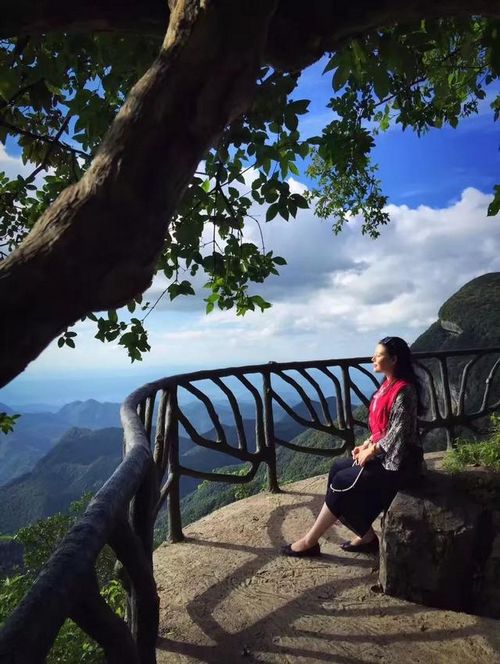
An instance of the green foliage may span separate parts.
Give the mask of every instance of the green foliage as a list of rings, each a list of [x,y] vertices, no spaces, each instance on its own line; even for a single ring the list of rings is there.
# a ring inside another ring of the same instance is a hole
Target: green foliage
[[[499,77],[498,64],[500,48],[497,20],[469,19],[443,19],[383,29],[352,40],[344,49],[332,55],[325,72],[333,71],[332,85],[335,95],[328,104],[336,116],[323,131],[322,136],[312,139],[317,146],[308,174],[319,184],[309,192],[308,199],[315,204],[316,214],[323,218],[334,218],[333,230],[337,234],[346,222],[356,215],[363,215],[362,232],[377,238],[380,226],[387,223],[389,219],[384,207],[387,201],[376,178],[377,167],[371,162],[371,152],[375,144],[374,137],[394,124],[400,124],[404,130],[410,126],[419,134],[446,124],[456,128],[460,119],[478,112],[478,102],[486,97],[485,87]],[[498,213],[500,192],[495,188],[495,198],[488,211],[492,215]],[[491,103],[495,120],[499,117],[500,96]]]
[[[68,531],[83,513],[91,497],[89,493],[73,503],[68,513],[55,515],[20,530],[14,539],[23,544],[25,572],[0,580],[0,627],[29,590],[41,569]],[[63,625],[47,658],[48,664],[72,664],[79,662],[86,664],[104,664],[105,660],[103,652],[97,644],[93,641],[74,623],[68,619]],[[110,548],[106,546],[99,556],[96,565],[96,570],[101,593],[110,606],[119,616],[124,617],[125,611],[125,594],[123,588],[114,575],[115,556]]]
[[[495,185],[494,190],[494,199],[490,204],[488,208],[488,216],[493,216],[497,214],[500,210],[500,185]]]
[[[13,431],[16,421],[20,416],[19,414],[8,414],[4,412],[0,412],[0,432],[7,434]]]
[[[462,470],[467,466],[482,466],[496,471],[500,471],[500,416],[492,415],[491,420],[491,436],[485,441],[477,443],[466,440],[461,440],[457,441],[457,446],[446,454],[444,461],[444,467],[451,472],[458,472]]]
[[[262,68],[253,107],[224,131],[217,145],[205,153],[201,169],[195,174],[172,221],[156,269],[169,283],[156,302],[143,304],[139,294],[123,311],[88,316],[97,326],[96,337],[104,342],[118,340],[134,362],[150,349],[144,322],[161,298],[194,295],[193,277],[204,273],[206,311],[235,309],[239,316],[256,309],[264,312],[271,304],[252,290],[287,262],[264,243],[260,224],[279,219],[289,222],[299,210],[314,206],[317,216],[332,219],[335,234],[354,216],[363,215],[362,232],[375,238],[388,220],[386,202],[371,155],[377,134],[396,123],[421,133],[448,124],[454,128],[461,119],[477,112],[479,101],[485,98],[485,87],[498,78],[500,66],[499,20],[474,18],[466,19],[441,19],[378,30],[353,39],[332,55],[325,71],[331,77],[333,92],[329,105],[333,115],[320,136],[302,137],[299,132],[299,118],[308,112],[309,100],[296,98],[297,76]],[[133,82],[146,70],[161,46],[158,37],[101,33],[94,35],[68,34],[23,37],[0,41],[0,142],[18,141],[24,163],[32,165],[32,174],[11,179],[0,172],[0,259],[17,246],[57,195],[69,184],[80,179]],[[288,178],[305,170],[313,181],[310,191],[303,195],[291,191]],[[60,346],[75,347],[75,333],[66,330],[58,340]],[[500,189],[498,184],[488,214],[497,214],[500,209]],[[257,225],[261,241],[252,243],[245,231],[251,225]],[[266,205],[265,220],[253,216],[252,204]],[[500,95],[491,103],[494,119],[500,116]]]
[[[252,488],[248,482],[244,484],[234,485],[234,494],[235,500],[240,500],[249,497],[252,493]],[[230,472],[230,474],[242,477],[246,475],[251,469],[250,464],[243,464],[242,466]]]

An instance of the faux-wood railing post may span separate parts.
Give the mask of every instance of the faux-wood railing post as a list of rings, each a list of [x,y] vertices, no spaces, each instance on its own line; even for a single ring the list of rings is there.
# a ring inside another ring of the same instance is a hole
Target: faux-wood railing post
[[[168,467],[169,471],[172,475],[172,481],[169,493],[168,501],[169,519],[169,541],[173,543],[183,541],[184,537],[182,530],[182,525],[180,505],[180,484],[179,461],[179,427],[178,412],[177,385],[174,385],[169,388],[169,392],[167,401],[166,422],[165,441],[168,451]]]
[[[443,389],[444,405],[444,411],[443,415],[446,421],[452,416],[452,403],[448,369],[447,358],[444,358],[439,358],[440,370]],[[453,449],[455,436],[454,427],[447,425],[446,428],[446,434],[447,450]]]
[[[130,533],[125,525],[114,535],[117,545],[116,554],[120,553],[121,562],[127,559],[129,564],[125,566],[128,574],[128,620],[130,631],[136,644],[141,664],[156,664],[156,645],[159,621],[159,600],[154,579],[152,558],[155,515],[155,508],[159,498],[159,481],[157,469],[151,452],[149,456],[148,467],[142,482],[130,505],[129,516]],[[149,395],[145,401],[140,404],[139,413],[151,450],[151,437],[152,419],[156,393]],[[129,559],[133,551],[134,555]]]
[[[351,449],[353,449],[355,440],[354,429],[354,418],[352,410],[350,378],[348,365],[342,364],[342,372],[344,392],[344,417],[347,428],[347,432],[350,434],[348,439],[346,441]]]
[[[144,554],[142,558],[142,564],[144,568],[139,575],[141,585],[137,584],[137,579],[133,579],[129,603],[130,609],[130,629],[136,642],[141,664],[156,664],[156,645],[159,621],[159,600],[154,579],[152,558],[155,515],[155,507],[159,497],[159,484],[156,464],[151,457],[148,470],[143,482],[132,503],[131,518],[132,531],[136,535]]]
[[[272,395],[270,371],[264,371],[263,376],[264,406],[264,424],[267,464],[267,468],[268,490],[273,493],[280,492],[277,476],[276,450],[274,432],[274,423],[272,403]]]

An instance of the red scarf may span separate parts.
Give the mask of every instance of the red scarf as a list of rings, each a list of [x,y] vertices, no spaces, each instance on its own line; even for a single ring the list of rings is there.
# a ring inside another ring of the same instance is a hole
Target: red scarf
[[[406,380],[399,379],[388,381],[387,378],[374,395],[371,400],[369,408],[369,415],[368,422],[371,433],[372,442],[376,443],[386,435],[388,427],[390,413],[395,400],[400,390],[410,384]]]

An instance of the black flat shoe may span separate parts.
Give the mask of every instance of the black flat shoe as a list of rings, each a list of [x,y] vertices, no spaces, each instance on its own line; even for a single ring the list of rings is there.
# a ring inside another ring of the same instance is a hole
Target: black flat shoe
[[[374,538],[373,540],[368,543],[364,544],[354,545],[349,541],[343,542],[340,546],[343,550],[347,552],[368,553],[377,553],[379,549],[379,543],[378,538]]]
[[[291,544],[288,544],[281,547],[281,553],[284,555],[294,557],[315,557],[321,555],[320,546],[318,543],[311,547],[302,551],[295,551],[291,549]]]

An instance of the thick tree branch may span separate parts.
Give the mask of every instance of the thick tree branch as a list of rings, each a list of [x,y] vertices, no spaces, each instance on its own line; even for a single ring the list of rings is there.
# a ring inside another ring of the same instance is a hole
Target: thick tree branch
[[[409,0],[402,4],[397,0],[338,0],[251,0],[172,0],[169,27],[162,52],[145,76],[135,85],[107,135],[92,164],[81,181],[65,190],[47,211],[21,246],[0,264],[0,309],[3,315],[0,330],[0,386],[19,374],[61,331],[89,312],[119,307],[149,286],[168,228],[168,222],[205,151],[214,144],[226,125],[250,106],[260,66],[266,62],[291,70],[299,70],[347,39],[378,27],[428,17],[479,14],[500,16],[499,0]],[[2,14],[2,35],[7,36],[69,30],[156,30],[168,20],[167,1],[87,0],[71,3],[60,0],[20,0],[5,7]]]
[[[0,332],[0,386],[23,370],[59,332],[89,312],[121,306],[150,285],[170,219],[203,154],[216,140],[226,125],[250,105],[256,85],[268,23],[275,6],[268,0],[207,0],[202,10],[197,0],[179,0],[173,13],[162,52],[145,76],[135,85],[82,180],[64,191],[42,217],[28,237],[14,253],[0,264],[0,306],[3,314]]]
[[[479,15],[500,17],[500,5],[497,0],[408,0],[404,2],[397,0],[339,0],[335,2],[328,0],[281,0],[271,23],[265,52],[266,62],[284,70],[298,71],[313,63],[325,53],[337,50],[346,40],[381,27],[386,27],[396,23],[403,24],[426,18]]]
[[[163,34],[170,18],[167,0],[105,0],[75,0],[71,3],[64,0],[19,0],[2,7],[2,20],[0,30],[0,37],[14,37],[24,35],[37,35],[54,32],[124,31]]]
[[[408,0],[402,4],[399,0],[335,0],[279,0],[277,10],[273,18],[266,43],[264,60],[268,64],[287,70],[299,70],[315,61],[327,51],[335,50],[346,39],[378,27],[413,21],[422,18],[480,15],[500,17],[500,6],[497,0]],[[133,0],[76,0],[72,3],[62,0],[20,0],[3,8],[0,37],[10,37],[42,34],[48,32],[126,31],[156,34],[163,33],[169,18],[168,4],[175,5],[175,0],[145,0],[139,3]]]

